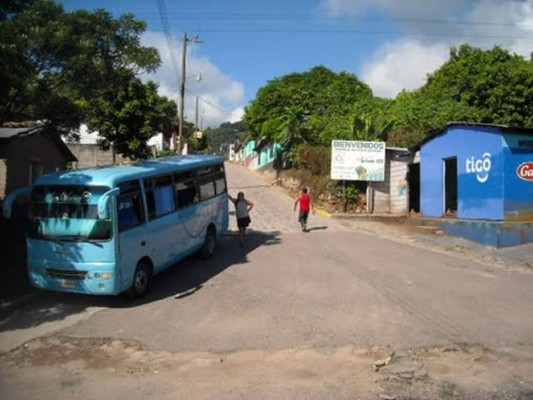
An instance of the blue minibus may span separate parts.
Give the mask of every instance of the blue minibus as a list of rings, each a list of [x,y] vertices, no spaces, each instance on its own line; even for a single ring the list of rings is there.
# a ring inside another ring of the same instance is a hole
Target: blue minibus
[[[132,164],[63,171],[42,176],[30,187],[13,192],[4,200],[3,209],[5,217],[10,217],[14,199],[21,194],[29,195],[30,228],[27,237],[27,263],[30,283],[35,287],[48,290],[103,295],[115,295],[126,291],[131,297],[140,297],[148,290],[150,278],[155,274],[171,266],[183,258],[197,252],[207,259],[213,255],[217,239],[228,229],[228,208],[226,178],[222,156],[191,155],[145,160]]]

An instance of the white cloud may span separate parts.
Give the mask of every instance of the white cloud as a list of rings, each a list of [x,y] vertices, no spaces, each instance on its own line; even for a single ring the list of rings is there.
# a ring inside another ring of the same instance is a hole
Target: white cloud
[[[381,97],[393,97],[403,89],[412,90],[424,85],[428,73],[432,72],[445,62],[448,56],[448,46],[441,44],[436,44],[432,46],[427,46],[414,40],[406,40],[384,45],[379,50],[375,52],[370,62],[363,66],[361,79],[371,87],[375,95]]]
[[[427,74],[432,72],[448,59],[448,48],[465,43],[488,50],[496,45],[529,58],[532,50],[533,34],[533,0],[513,0],[509,1],[495,0],[480,0],[475,2],[459,16],[448,20],[446,15],[441,15],[441,23],[429,32],[427,25],[415,27],[405,24],[406,32],[402,38],[385,44],[373,52],[369,61],[363,65],[361,79],[371,86],[375,94],[384,97],[393,97],[403,89],[411,90],[422,86],[426,81]],[[342,6],[355,3],[341,0],[329,0],[329,3],[336,5],[337,12],[342,12]],[[387,5],[389,10],[393,12],[392,0],[379,0],[378,5]],[[416,1],[407,1],[406,7],[413,5]],[[458,20],[466,22],[459,24],[449,22]],[[366,5],[366,1],[354,2]],[[436,33],[443,36],[432,36]]]
[[[244,98],[244,88],[243,84],[224,74],[207,57],[198,57],[194,44],[190,44],[188,48],[186,69],[185,116],[188,121],[194,122],[196,114],[196,97],[199,96],[198,109],[199,126],[203,128],[216,127],[222,122],[239,120],[242,115],[238,111],[243,108]],[[162,64],[155,74],[146,75],[145,79],[150,79],[159,84],[159,93],[179,103],[181,71],[174,71],[169,50],[164,34],[153,32],[146,32],[142,38],[142,45],[156,47],[160,53]],[[175,57],[177,68],[181,68],[181,61],[182,47],[175,47]],[[196,79],[199,73],[201,77],[201,81]],[[182,43],[174,38],[174,43]]]
[[[533,51],[533,0],[519,1],[507,1],[486,0],[477,2],[467,17],[469,21],[474,22],[465,28],[464,32],[471,37],[471,42],[485,48],[497,45],[529,58],[530,52]]]
[[[398,17],[408,17],[412,18],[419,17],[442,17],[442,15],[462,7],[470,1],[468,0],[447,0],[445,1],[439,0],[345,0],[321,0],[321,8],[325,10],[328,15],[336,17],[343,16],[360,16],[366,11],[376,8],[380,10]]]

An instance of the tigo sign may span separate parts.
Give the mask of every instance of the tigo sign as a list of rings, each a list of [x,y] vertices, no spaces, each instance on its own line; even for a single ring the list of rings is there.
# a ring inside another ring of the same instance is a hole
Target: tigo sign
[[[529,161],[527,162],[521,163],[517,168],[516,172],[519,177],[524,180],[529,181],[533,181],[533,162]]]
[[[466,159],[466,173],[475,173],[477,179],[480,183],[484,183],[488,180],[489,174],[491,167],[491,154],[487,152],[483,154],[482,159],[475,159],[473,156]]]

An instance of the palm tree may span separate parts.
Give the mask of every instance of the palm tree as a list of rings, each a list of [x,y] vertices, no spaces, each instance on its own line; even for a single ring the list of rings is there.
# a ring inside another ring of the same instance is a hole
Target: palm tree
[[[380,119],[370,116],[364,115],[355,115],[353,121],[351,128],[351,140],[365,141],[386,140],[389,133],[393,126],[393,121],[389,120]]]
[[[282,145],[284,160],[291,162],[293,162],[295,157],[295,151],[298,145],[306,142],[305,135],[307,126],[306,125],[307,116],[303,108],[296,106],[287,106],[281,118],[280,130],[277,139],[278,142]]]

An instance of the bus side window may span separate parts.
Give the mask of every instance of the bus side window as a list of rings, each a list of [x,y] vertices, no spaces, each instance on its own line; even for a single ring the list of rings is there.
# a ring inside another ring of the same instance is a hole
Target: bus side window
[[[119,231],[127,230],[142,224],[144,221],[142,200],[140,190],[139,181],[132,181],[119,185],[121,192],[117,199],[117,210]]]
[[[177,208],[182,208],[195,203],[199,201],[198,191],[192,173],[188,172],[180,174],[174,176]]]
[[[172,176],[170,175],[145,180],[145,187],[148,210],[148,215],[150,220],[169,214],[175,210],[175,201],[173,187]]]
[[[219,195],[226,192],[226,183],[223,166],[222,165],[219,171],[215,173],[214,177],[215,185],[216,195]]]
[[[209,178],[207,178],[207,180],[199,184],[200,193],[200,197],[202,201],[207,200],[214,197],[215,195],[215,189],[213,180]]]

